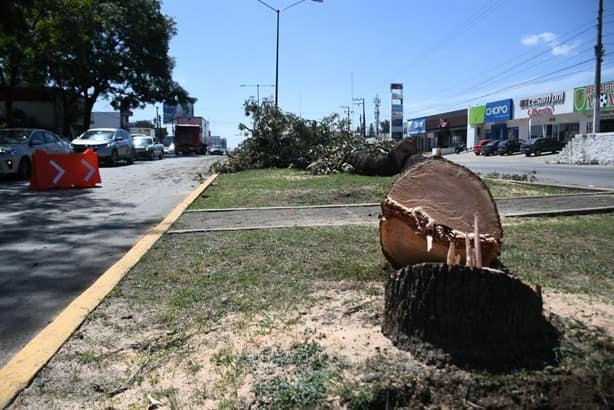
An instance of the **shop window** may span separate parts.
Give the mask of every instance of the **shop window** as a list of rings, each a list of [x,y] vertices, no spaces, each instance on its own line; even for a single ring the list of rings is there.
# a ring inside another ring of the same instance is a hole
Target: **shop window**
[[[578,123],[570,123],[569,126],[569,133],[571,137],[574,137],[575,135],[580,133],[580,124]]]
[[[531,128],[531,133],[530,138],[533,139],[537,138],[544,137],[545,133],[545,126],[541,125],[532,125]]]

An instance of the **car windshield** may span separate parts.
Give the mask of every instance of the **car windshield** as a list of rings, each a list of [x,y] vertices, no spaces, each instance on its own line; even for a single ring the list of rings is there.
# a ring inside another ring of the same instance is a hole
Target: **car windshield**
[[[77,139],[83,140],[106,141],[112,140],[114,135],[114,131],[106,130],[88,130]]]
[[[488,143],[484,146],[487,147],[493,147],[499,144],[500,141],[492,141]]]
[[[542,139],[543,140],[542,138],[537,138],[539,139],[536,139],[530,142],[530,144],[534,144],[541,143]]]
[[[22,144],[26,143],[31,130],[25,129],[2,129],[0,132],[0,144]]]
[[[153,139],[148,137],[134,137],[134,142],[135,146],[145,146],[152,145],[153,143]]]

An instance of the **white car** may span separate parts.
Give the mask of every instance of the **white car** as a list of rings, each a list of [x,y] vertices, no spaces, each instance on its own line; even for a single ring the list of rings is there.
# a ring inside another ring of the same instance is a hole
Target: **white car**
[[[40,150],[53,153],[67,153],[71,151],[69,146],[57,135],[52,132],[41,129],[17,128],[0,129],[0,175],[7,174],[15,174],[21,179],[26,179],[30,177],[32,168],[32,155],[36,150]]]

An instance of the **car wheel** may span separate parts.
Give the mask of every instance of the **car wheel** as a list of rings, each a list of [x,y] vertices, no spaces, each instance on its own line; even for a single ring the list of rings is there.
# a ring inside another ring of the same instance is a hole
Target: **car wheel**
[[[136,156],[136,154],[134,150],[131,150],[130,155],[127,161],[129,165],[130,164],[133,164],[135,160]]]
[[[25,157],[20,160],[20,161],[18,169],[18,178],[21,179],[26,179],[30,178],[31,174],[31,163],[29,158]]]
[[[530,157],[531,154],[527,152],[526,154],[525,152],[525,156],[527,157]]]
[[[112,166],[116,166],[118,162],[118,154],[116,150],[113,150],[111,155],[111,159],[110,162]]]
[[[541,155],[541,151],[540,150],[536,150],[534,154],[535,156],[539,156]]]

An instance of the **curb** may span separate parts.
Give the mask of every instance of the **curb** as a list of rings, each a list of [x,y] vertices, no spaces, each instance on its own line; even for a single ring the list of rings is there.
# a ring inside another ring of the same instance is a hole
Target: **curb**
[[[614,189],[603,187],[595,187],[583,186],[571,185],[548,183],[532,182],[526,181],[522,181],[510,179],[499,178],[495,178],[478,175],[482,179],[484,179],[497,181],[517,183],[526,185],[535,186],[549,187],[560,188],[564,188],[589,191],[593,193],[597,193],[601,192],[603,193],[614,192]],[[575,195],[573,194],[566,194],[569,195]]]
[[[43,329],[19,351],[12,358],[0,371],[0,408],[4,408],[10,404],[20,391],[26,388],[42,367],[46,364],[87,317],[104,299],[114,288],[131,268],[136,264],[181,215],[192,202],[216,179],[219,174],[212,174],[200,186],[196,188],[157,225],[147,231],[139,241],[118,261],[108,269],[88,288],[84,291],[74,300],[48,325]]]
[[[563,216],[584,215],[605,213],[614,212],[614,206],[606,206],[602,207],[586,208],[581,208],[561,210],[540,211],[519,213],[515,213],[504,215],[505,218],[528,217],[556,216]]]

